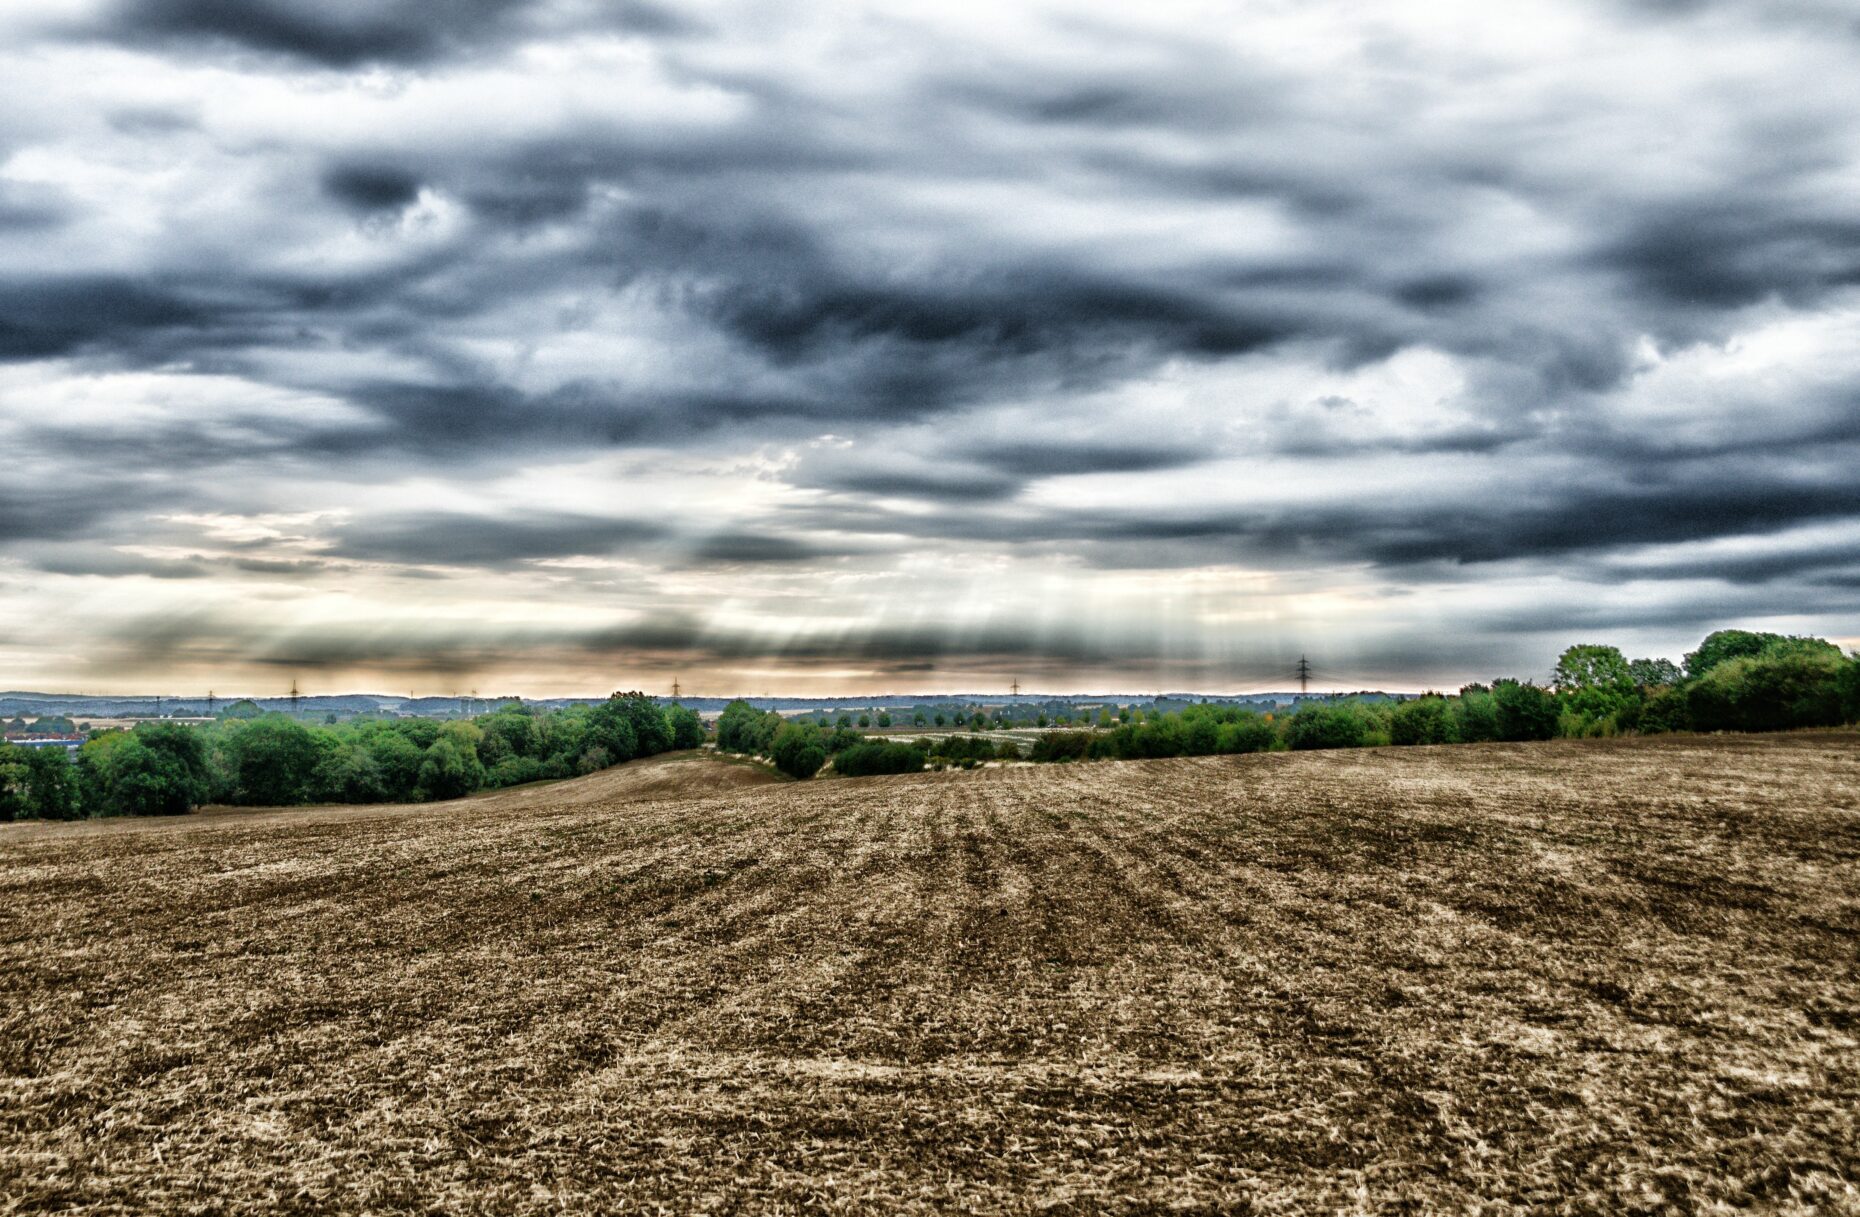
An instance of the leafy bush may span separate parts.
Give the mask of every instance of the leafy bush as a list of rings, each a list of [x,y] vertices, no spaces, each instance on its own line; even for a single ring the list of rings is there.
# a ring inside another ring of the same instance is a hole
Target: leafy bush
[[[998,754],[997,744],[990,739],[962,736],[947,736],[935,739],[922,738],[912,744],[932,758],[938,757],[954,762],[965,760],[993,760]],[[1012,750],[1018,757],[1018,750],[1013,744],[1004,741],[1002,746]]]
[[[827,754],[822,735],[818,728],[811,722],[786,722],[777,731],[771,746],[771,757],[777,768],[793,777],[804,780],[812,777],[826,764]]]
[[[1090,732],[1074,731],[1053,731],[1042,734],[1034,742],[1028,758],[1037,762],[1049,762],[1087,759],[1090,753],[1093,737]]]
[[[74,767],[65,748],[22,748],[0,741],[0,822],[21,819],[63,820],[76,818],[83,813],[83,790],[78,769]]]
[[[1556,737],[1560,710],[1554,695],[1548,690],[1531,683],[1506,679],[1494,682],[1492,696],[1495,706],[1499,739],[1507,741],[1547,740]]]
[[[1299,708],[1285,724],[1285,741],[1291,750],[1308,750],[1358,747],[1363,745],[1372,724],[1358,702],[1339,702],[1307,703]]]
[[[484,785],[485,770],[475,751],[461,743],[456,735],[442,735],[428,749],[423,759],[418,780],[418,791],[423,799],[438,800],[457,798],[477,790]]]
[[[1488,686],[1470,685],[1463,687],[1453,705],[1453,734],[1458,741],[1468,743],[1494,741],[1501,738],[1496,700]]]
[[[727,705],[718,720],[717,741],[720,750],[751,755],[763,755],[768,753],[783,722],[778,714],[758,710],[747,702],[739,699]]]
[[[681,705],[674,704],[665,708],[664,713],[671,740],[670,747],[675,750],[684,750],[702,747],[706,734],[701,718],[693,711]]]
[[[132,732],[110,732],[89,741],[82,748],[86,790],[92,814],[133,816],[185,814],[205,797],[209,788],[206,758],[200,739],[190,729],[168,724],[147,724]]]
[[[1701,730],[1761,731],[1837,725],[1844,721],[1842,677],[1848,664],[1838,653],[1799,647],[1777,647],[1753,655],[1718,662],[1687,690],[1687,702],[1694,728]]]
[[[1686,690],[1679,687],[1666,687],[1651,692],[1641,707],[1635,729],[1643,733],[1655,733],[1691,731],[1692,723]]]
[[[503,759],[485,773],[485,787],[498,788],[512,786],[545,779],[552,776],[543,760],[530,756],[514,756]]]
[[[1250,753],[1272,750],[1279,742],[1279,734],[1273,723],[1265,717],[1256,713],[1247,712],[1231,721],[1221,724],[1217,732],[1217,751],[1223,753]]]
[[[842,750],[833,759],[834,770],[843,776],[854,777],[922,771],[926,762],[926,755],[913,745],[898,743],[867,742]]]
[[[1698,650],[1685,656],[1686,673],[1690,679],[1699,680],[1723,664],[1739,658],[1775,657],[1790,653],[1840,657],[1839,649],[1827,641],[1816,638],[1732,629],[1717,631],[1707,636]]]
[[[243,722],[232,729],[227,741],[234,783],[230,801],[251,805],[280,805],[310,802],[315,795],[314,778],[323,754],[316,737],[306,726],[286,717],[274,715]]]
[[[1434,694],[1400,703],[1390,712],[1390,742],[1399,745],[1429,745],[1450,743],[1455,737],[1453,715],[1445,699]]]

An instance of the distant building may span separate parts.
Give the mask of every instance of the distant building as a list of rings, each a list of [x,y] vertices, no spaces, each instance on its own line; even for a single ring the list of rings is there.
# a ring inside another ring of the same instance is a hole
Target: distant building
[[[62,747],[71,752],[76,752],[85,742],[85,737],[81,735],[72,735],[33,733],[8,733],[3,737],[7,743],[17,747],[34,748]]]

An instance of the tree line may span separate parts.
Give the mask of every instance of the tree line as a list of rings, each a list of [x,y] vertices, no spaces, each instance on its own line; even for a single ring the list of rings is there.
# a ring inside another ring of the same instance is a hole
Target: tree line
[[[180,814],[206,802],[256,806],[431,801],[539,780],[572,777],[638,758],[703,744],[705,730],[697,714],[679,705],[660,706],[642,693],[626,693],[601,703],[539,713],[518,703],[477,718],[443,723],[418,718],[364,719],[337,725],[311,725],[281,714],[224,718],[210,725],[192,726],[156,721],[93,735],[71,758],[64,749],[31,749],[0,745],[0,820],[23,818],[66,819],[90,816]]]
[[[1039,761],[1114,759],[1265,751],[1584,738],[1686,731],[1764,731],[1835,726],[1860,720],[1860,657],[1844,656],[1838,647],[1822,639],[1727,629],[1710,634],[1680,665],[1665,659],[1628,659],[1617,647],[1585,643],[1564,651],[1547,686],[1510,678],[1465,686],[1455,695],[1430,694],[1394,702],[1344,699],[1305,702],[1289,715],[1262,714],[1230,706],[1202,705],[1097,732],[1055,732],[1036,739],[1028,759]]]
[[[900,773],[998,758],[1053,762],[1379,746],[1539,740],[1685,731],[1763,731],[1832,726],[1860,720],[1860,661],[1823,639],[1726,629],[1709,635],[1680,665],[1666,659],[1629,659],[1616,646],[1573,645],[1560,656],[1549,685],[1508,678],[1400,701],[1344,698],[1305,701],[1289,714],[1264,713],[1233,705],[1197,704],[1169,713],[1100,709],[1097,729],[1047,731],[1032,740],[1024,754],[1016,743],[949,737],[902,742],[874,742],[844,725],[832,731],[809,719],[789,720],[739,701],[727,708],[719,725],[718,745],[725,750],[764,756],[796,778],[810,778],[831,762],[835,774]]]
[[[1012,740],[993,741],[956,736],[921,738],[910,742],[871,740],[847,723],[830,729],[815,718],[786,718],[776,712],[760,710],[740,699],[725,707],[717,723],[717,745],[721,751],[765,757],[779,770],[800,780],[813,777],[831,761],[834,773],[847,777],[919,771],[927,767],[969,767],[989,759],[1018,759],[1023,754]]]

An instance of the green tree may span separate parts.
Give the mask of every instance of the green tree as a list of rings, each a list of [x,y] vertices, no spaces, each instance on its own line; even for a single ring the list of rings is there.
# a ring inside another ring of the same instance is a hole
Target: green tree
[[[27,791],[28,766],[26,756],[30,750],[0,740],[0,823],[29,817],[29,806]]]
[[[701,719],[697,713],[681,705],[675,704],[666,708],[665,715],[670,734],[670,748],[678,750],[684,750],[702,747],[706,733]]]
[[[913,745],[870,741],[843,750],[836,755],[833,762],[835,771],[843,776],[854,777],[922,771],[926,763],[926,755]]]
[[[1284,736],[1287,746],[1293,750],[1348,748],[1363,746],[1370,724],[1359,703],[1347,702],[1308,702],[1300,706],[1285,725]]]
[[[34,748],[26,751],[26,802],[28,814],[34,818],[50,820],[66,820],[78,818],[82,813],[80,778],[66,748]]]
[[[811,778],[826,764],[827,752],[819,730],[810,722],[786,722],[778,729],[771,743],[770,754],[775,766],[783,772],[799,779]]]
[[[150,747],[135,732],[114,740],[111,746],[100,752],[94,773],[97,786],[98,804],[102,814],[137,816],[183,814],[191,810],[198,792],[185,765],[166,751]]]
[[[1224,753],[1251,753],[1271,750],[1279,741],[1279,733],[1273,722],[1258,713],[1246,712],[1221,725],[1217,733],[1217,751]]]
[[[1435,694],[1400,702],[1391,712],[1390,729],[1391,742],[1397,745],[1434,745],[1452,742],[1454,735],[1454,718],[1446,699]]]
[[[1717,631],[1707,636],[1698,650],[1685,655],[1686,672],[1690,679],[1700,679],[1721,664],[1740,658],[1754,658],[1785,653],[1801,653],[1840,656],[1839,648],[1822,639],[1733,629]]]
[[[316,769],[323,756],[318,737],[309,728],[291,718],[273,715],[243,723],[229,739],[228,748],[234,773],[237,801],[250,805],[292,805],[307,801],[314,786]]]
[[[1641,701],[1641,689],[1625,656],[1616,647],[1590,644],[1569,647],[1560,657],[1553,675],[1553,686],[1561,704],[1559,733],[1576,737],[1594,734],[1613,734],[1618,727],[1631,725],[1637,720]]]
[[[1689,731],[1693,728],[1686,690],[1678,686],[1662,686],[1650,693],[1643,706],[1635,726],[1638,731],[1649,734]]]
[[[461,797],[483,786],[485,771],[474,750],[460,742],[457,736],[442,735],[426,750],[419,773],[418,791],[427,800],[443,800]]]
[[[1574,699],[1593,697],[1599,699],[1598,704],[1610,706],[1634,694],[1636,685],[1630,664],[1618,648],[1600,644],[1579,644],[1567,648],[1560,657],[1554,669],[1552,684],[1558,694]]]
[[[1497,718],[1498,738],[1508,741],[1550,740],[1557,734],[1559,709],[1551,692],[1532,683],[1506,679],[1494,682],[1492,693]]]
[[[1815,649],[1787,646],[1716,663],[1687,689],[1687,705],[1694,727],[1699,730],[1763,731],[1837,725],[1843,721],[1842,682],[1846,663],[1837,649],[1830,652]]]
[[[532,757],[536,755],[541,740],[536,717],[524,707],[503,710],[477,719],[476,724],[484,734],[479,748],[480,758],[488,765],[494,765],[506,759]]]
[[[1630,674],[1635,683],[1643,689],[1677,685],[1683,680],[1684,675],[1680,667],[1671,660],[1663,658],[1643,658],[1630,661]]]
[[[587,716],[588,725],[586,739],[589,745],[601,747],[607,754],[611,763],[621,763],[650,753],[647,741],[640,739],[640,728],[644,720],[633,712],[633,706],[644,699],[624,698],[617,695],[591,709]]]
[[[135,736],[147,746],[170,754],[183,764],[196,779],[204,781],[207,775],[207,750],[202,732],[196,728],[178,723],[164,722],[140,723],[135,730]]]
[[[1488,686],[1475,684],[1463,687],[1453,703],[1454,735],[1459,741],[1469,743],[1499,740],[1500,733],[1496,702]]]
[[[386,799],[405,802],[415,797],[424,752],[406,733],[391,727],[383,727],[364,734],[358,741],[368,754]]]
[[[739,700],[728,705],[719,719],[717,734],[719,748],[726,751],[750,754],[766,754],[772,746],[774,738],[785,720],[773,711],[765,712],[757,710],[746,702]]]
[[[1840,692],[1843,719],[1848,722],[1860,722],[1860,651],[1849,657],[1837,677],[1837,686]]]
[[[343,740],[326,750],[319,761],[313,779],[314,797],[322,801],[357,804],[387,801],[391,798],[380,766],[366,745],[353,740]]]

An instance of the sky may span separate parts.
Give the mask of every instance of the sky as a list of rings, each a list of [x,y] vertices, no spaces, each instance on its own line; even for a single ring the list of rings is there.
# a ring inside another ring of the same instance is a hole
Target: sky
[[[11,0],[0,8],[0,674],[0,688],[107,692],[316,692],[600,694],[619,687],[707,694],[1280,688],[1301,653],[1335,686],[1422,689],[1505,675],[1543,678],[1571,642],[1676,658],[1725,625],[1860,640],[1860,20],[1849,0],[1271,0],[941,4],[595,0]]]

